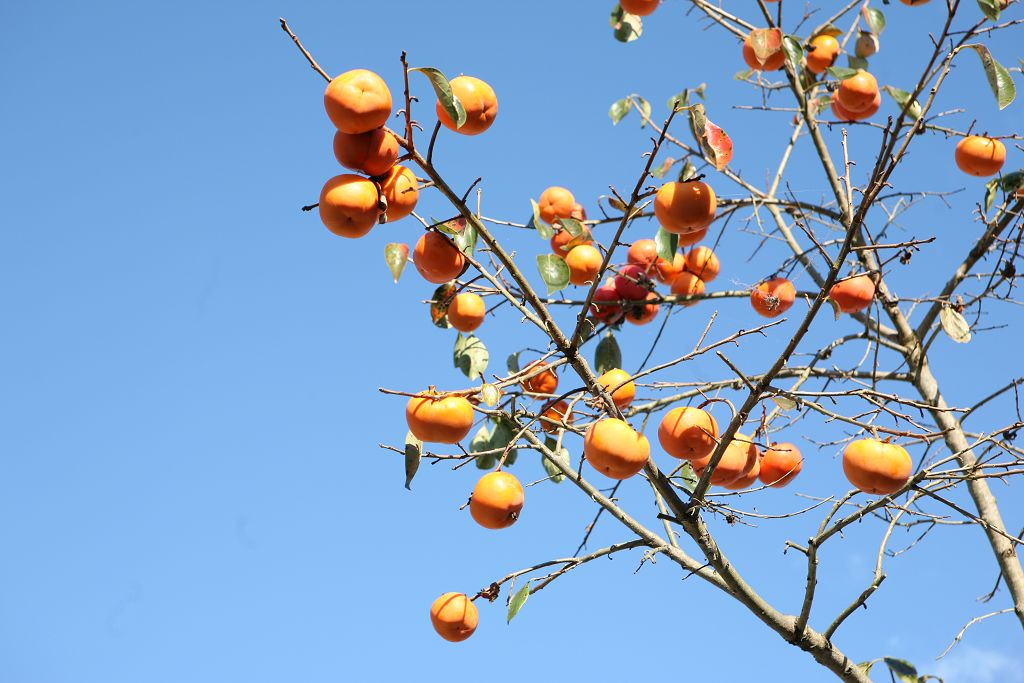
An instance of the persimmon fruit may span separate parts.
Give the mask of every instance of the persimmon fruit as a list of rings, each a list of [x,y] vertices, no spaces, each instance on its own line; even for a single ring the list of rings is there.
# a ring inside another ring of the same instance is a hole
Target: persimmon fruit
[[[674,280],[671,286],[671,291],[673,295],[680,296],[687,296],[700,295],[705,292],[705,285],[702,280],[692,273],[685,271],[677,276]],[[677,305],[688,307],[696,305],[700,300],[694,300],[679,302]]]
[[[378,192],[374,183],[361,176],[353,174],[342,174],[330,178],[321,189],[318,211],[322,222],[333,234],[349,238],[358,238],[368,233],[376,224],[380,213],[378,205]]]
[[[637,303],[627,306],[625,317],[625,321],[635,325],[644,325],[649,323],[656,317],[659,310],[659,304],[655,301],[660,297],[654,292],[649,292],[646,297],[648,303]]]
[[[635,397],[636,386],[628,372],[618,368],[614,368],[608,370],[597,378],[599,383],[609,392],[612,399],[615,404],[620,410],[627,407],[631,404]]]
[[[552,186],[543,191],[538,201],[539,211],[541,219],[551,225],[558,219],[571,217],[576,206],[576,202],[572,193],[565,188],[558,186]]]
[[[353,134],[365,133],[383,126],[390,117],[392,109],[392,98],[387,85],[379,75],[366,69],[354,69],[343,73],[331,80],[324,93],[325,108],[330,119],[337,129],[344,133]]]
[[[873,300],[875,292],[875,283],[867,274],[861,274],[834,284],[830,290],[829,298],[836,303],[841,311],[845,313],[856,313],[868,307]]]
[[[461,292],[454,297],[447,310],[447,318],[454,329],[464,333],[469,333],[479,328],[484,319],[486,308],[484,301],[479,295],[471,292]]]
[[[767,318],[775,318],[786,312],[795,303],[796,290],[792,282],[785,278],[775,277],[761,283],[751,291],[750,301],[753,308],[760,315]]]
[[[857,114],[865,111],[872,106],[876,98],[880,93],[877,81],[873,75],[861,68],[852,76],[841,81],[836,92],[836,100],[843,110],[852,114]]]
[[[854,440],[845,449],[843,455],[843,470],[846,477],[853,486],[866,493],[887,495],[894,493],[903,487],[910,478],[913,466],[911,458],[905,449],[898,445],[871,438]]]
[[[717,423],[710,414],[699,408],[687,406],[674,408],[666,413],[659,425],[658,438],[663,449],[671,456],[679,459],[692,460],[710,455],[717,445],[718,429]]]
[[[442,107],[440,102],[436,102],[436,111],[439,121],[447,128],[463,135],[477,135],[486,131],[494,123],[498,110],[498,102],[493,88],[483,80],[470,76],[461,75],[450,80],[449,83],[454,94],[462,104],[466,113],[466,119],[461,128],[457,127],[455,122]]]
[[[569,268],[570,274],[569,281],[575,285],[585,285],[593,282],[600,271],[603,259],[599,250],[591,244],[584,244],[572,248],[565,256],[565,263]]]
[[[558,378],[553,368],[548,368],[548,364],[543,361],[538,360],[530,363],[523,369],[524,374],[547,368],[541,372],[522,381],[521,385],[524,391],[535,394],[553,394],[557,388],[558,384]]]
[[[619,4],[625,12],[639,16],[647,16],[654,12],[657,8],[661,0],[620,0]]]
[[[666,183],[656,193],[654,204],[656,218],[666,231],[678,234],[689,233],[707,228],[714,219],[716,211],[716,195],[710,186],[700,181]]]
[[[574,419],[566,401],[562,400],[552,404],[545,409],[541,415],[542,419],[538,420],[541,426],[542,430],[548,433],[555,433],[561,428],[572,423]]]
[[[595,290],[590,309],[593,317],[599,321],[614,324],[624,315],[621,304],[611,302],[617,302],[623,299],[616,288],[613,280],[610,278]]]
[[[643,301],[655,286],[643,266],[636,264],[628,264],[620,268],[614,280],[614,285],[620,299],[638,301]]]
[[[621,480],[629,478],[639,472],[647,462],[650,454],[650,445],[646,437],[634,430],[627,422],[614,418],[605,418],[592,423],[586,431],[584,439],[584,457],[598,471],[611,478]]]
[[[836,38],[827,34],[820,34],[811,40],[805,59],[808,70],[816,74],[820,74],[833,64],[841,51],[840,45]]]
[[[486,474],[480,478],[474,488],[470,500],[470,512],[473,519],[482,527],[494,530],[506,528],[514,524],[518,519],[524,504],[524,490],[519,480],[512,474],[502,471],[497,471]]]
[[[411,170],[401,165],[396,165],[391,168],[381,185],[381,191],[387,201],[387,209],[386,214],[389,222],[397,221],[409,215],[415,208],[418,201],[419,187],[415,176]]]
[[[957,144],[955,150],[955,161],[960,170],[972,176],[985,177],[994,175],[1000,171],[1004,164],[1006,156],[1006,150],[1004,144],[998,140],[982,136],[971,135],[963,138]]]
[[[764,453],[760,463],[760,480],[764,485],[776,488],[784,487],[795,478],[802,468],[802,456],[798,448],[790,442],[772,444]]]
[[[430,392],[409,398],[406,408],[406,417],[409,430],[421,441],[438,443],[455,444],[465,438],[472,426],[474,418],[473,407],[465,397],[451,395],[445,396]]]
[[[476,629],[478,624],[478,611],[474,604],[465,594],[454,592],[449,592],[441,595],[432,604],[430,610],[430,617],[433,628],[443,639],[452,642],[461,642],[470,637]]]
[[[750,69],[761,71],[774,71],[782,68],[785,60],[785,54],[780,45],[778,49],[767,56],[766,60],[762,64],[758,59],[756,52],[753,46],[753,40],[754,32],[752,31],[746,38],[743,43],[742,50],[742,56],[745,62]]]
[[[369,176],[379,176],[388,173],[395,164],[398,156],[398,145],[394,136],[381,127],[364,133],[352,134],[336,131],[333,142],[333,150],[338,163],[349,169],[362,172]]]
[[[720,271],[720,261],[711,248],[704,246],[698,246],[688,252],[685,257],[686,270],[695,275],[705,283],[713,281],[718,275]]]
[[[418,272],[428,281],[435,284],[443,284],[457,277],[465,267],[465,258],[461,251],[445,236],[435,230],[423,234],[417,242],[414,249],[414,265]]]

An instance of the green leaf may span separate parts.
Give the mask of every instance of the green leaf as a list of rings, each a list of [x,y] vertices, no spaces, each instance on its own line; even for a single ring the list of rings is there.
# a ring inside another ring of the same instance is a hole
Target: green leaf
[[[915,98],[907,108],[907,103],[911,101],[911,93],[894,87],[886,85],[883,89],[902,109],[906,108],[907,116],[912,120],[916,120],[920,117],[921,111],[921,107],[919,103]]]
[[[450,304],[457,292],[457,287],[452,283],[445,283],[437,288],[432,297],[430,307],[430,314],[432,322],[438,327],[442,329],[447,329],[451,327],[447,317],[447,311]]]
[[[569,284],[570,271],[568,266],[563,259],[554,254],[537,255],[537,263],[540,274],[547,287],[548,295],[564,288]]]
[[[651,112],[651,106],[649,102],[642,97],[638,96],[634,96],[640,111],[641,117],[641,128],[645,127],[646,123],[643,117],[650,118]]]
[[[388,243],[385,248],[385,258],[386,264],[396,284],[398,282],[406,264],[408,262],[409,248],[407,244],[399,243]]]
[[[454,355],[454,365],[459,369],[471,380],[481,377],[483,372],[487,369],[489,358],[489,353],[481,340],[472,334],[464,336],[460,332],[455,340]]]
[[[693,491],[699,481],[699,478],[689,461],[685,461],[681,468],[679,476],[682,478],[689,491]]]
[[[422,441],[415,437],[411,432],[407,432],[405,440],[405,488],[411,491],[411,483],[419,467],[422,451]]]
[[[491,450],[491,431],[489,426],[490,422],[485,422],[477,431],[474,435],[471,440],[469,449],[470,453],[479,453]]]
[[[674,261],[679,241],[679,235],[667,231],[660,226],[655,238],[655,242],[657,247],[657,253],[659,257],[665,259],[669,264]]]
[[[419,71],[428,77],[442,107],[449,116],[456,124],[456,128],[461,128],[468,118],[463,105],[454,94],[448,80],[440,70],[430,67],[416,67],[408,70],[412,72]]]
[[[996,98],[999,110],[1005,109],[1015,98],[1015,87],[1008,70],[993,58],[988,48],[980,44],[969,44],[956,49],[957,51],[967,48],[974,50],[980,59],[990,86]]]
[[[886,26],[886,20],[882,11],[875,8],[867,8],[864,12],[867,24],[872,32],[877,35],[880,35]]]
[[[1024,170],[1019,170],[1003,175],[999,180],[1001,189],[1008,194],[1013,194],[1024,189]]]
[[[546,240],[550,240],[554,233],[553,228],[544,221],[541,217],[538,203],[531,198],[532,211],[532,215],[527,227],[531,227],[535,229],[540,237]]]
[[[786,58],[794,72],[799,72],[803,53],[803,51],[800,40],[796,37],[791,35],[786,35],[783,39],[783,48]]]
[[[881,659],[878,659],[860,663],[856,666],[861,669],[865,676],[869,675],[872,668],[875,664],[882,660]]]
[[[568,231],[571,236],[576,237],[584,233],[586,229],[583,223],[577,219],[569,218],[560,218],[559,223],[564,230]]]
[[[603,374],[611,369],[622,367],[622,357],[621,350],[615,337],[610,330],[599,341],[595,350],[595,368],[598,374]]]
[[[519,356],[522,351],[518,351],[511,354],[507,357],[507,369],[510,374],[514,374],[520,372]]]
[[[613,29],[613,34],[616,39],[623,43],[627,43],[637,39],[642,35],[642,21],[639,16],[627,13],[617,4],[610,15],[610,24]]]
[[[853,55],[847,55],[848,67],[852,69],[862,69],[867,70],[869,65],[867,59],[865,58]]]
[[[901,683],[917,683],[917,672],[915,667],[910,663],[904,660],[897,659],[890,657],[884,657],[883,660],[897,680]]]
[[[689,89],[686,89],[681,92],[669,98],[667,102],[667,106],[670,111],[685,108],[689,102]]]
[[[690,159],[687,157],[678,177],[679,182],[684,182],[691,179],[696,176],[696,168]]]
[[[490,449],[503,449],[509,446],[513,441],[518,431],[517,426],[507,417],[502,415],[493,419],[494,425],[491,433],[489,445]],[[506,463],[509,463],[510,458],[514,459],[515,449],[509,449],[509,454],[506,458]]]
[[[545,439],[545,445],[557,461],[567,468],[570,466],[570,455],[567,449],[558,445],[558,440],[550,436]],[[549,459],[542,454],[541,457],[543,469],[553,483],[560,483],[564,480],[565,476]]]
[[[527,583],[514,594],[511,597],[508,604],[507,623],[510,623],[512,619],[516,616],[525,604],[530,594],[530,584],[528,580]]]
[[[995,197],[997,188],[999,187],[999,178],[994,178],[987,182],[985,186],[984,205],[984,209],[986,212],[990,210],[993,204]]]
[[[478,470],[491,470],[497,465],[497,457],[491,453],[487,455],[480,455],[475,458],[475,464]]]
[[[608,114],[612,121],[613,125],[617,125],[629,112],[631,107],[628,98],[624,98],[614,102],[609,109]]]
[[[841,81],[849,78],[853,76],[857,73],[856,69],[831,66],[827,68],[827,72],[836,79]]]
[[[460,232],[454,236],[453,241],[456,247],[467,256],[472,256],[474,252],[478,237],[476,227],[472,224],[466,223]]]
[[[1000,16],[1001,6],[1000,0],[977,0],[977,3],[983,14],[992,21],[998,21]]]
[[[671,167],[677,161],[671,157],[668,157],[657,167],[650,172],[651,176],[657,178],[663,178]]]

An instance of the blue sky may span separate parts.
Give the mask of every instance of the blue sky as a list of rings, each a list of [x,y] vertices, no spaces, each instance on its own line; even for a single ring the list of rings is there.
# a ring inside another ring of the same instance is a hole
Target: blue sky
[[[670,95],[707,81],[709,114],[735,139],[734,168],[760,180],[783,148],[789,116],[732,109],[761,97],[731,77],[743,67],[736,40],[685,15],[685,2],[669,0],[647,22],[643,39],[624,46],[611,38],[605,4],[580,2],[466,5],[462,3],[19,3],[0,10],[9,32],[0,49],[6,96],[0,109],[3,212],[0,299],[5,316],[0,443],[0,680],[16,683],[223,681],[449,680],[455,671],[486,672],[492,682],[563,677],[606,681],[648,670],[657,656],[681,678],[827,680],[827,674],[733,603],[663,561],[636,572],[638,554],[587,565],[534,596],[510,627],[500,603],[483,607],[478,634],[458,647],[441,641],[428,626],[427,607],[444,590],[474,591],[512,570],[573,551],[595,510],[570,484],[532,486],[521,522],[501,533],[483,531],[460,509],[478,473],[425,465],[408,492],[399,459],[376,446],[404,438],[403,403],[376,390],[465,385],[449,361],[454,333],[431,327],[421,301],[433,291],[412,269],[394,286],[382,261],[384,243],[415,240],[420,230],[412,219],[380,227],[358,242],[335,238],[299,206],[314,202],[325,179],[337,173],[319,80],[277,26],[282,14],[329,72],[371,67],[400,93],[399,52],[407,49],[412,63],[482,77],[497,90],[501,109],[493,129],[472,139],[442,133],[435,158],[456,188],[483,176],[485,214],[521,221],[547,185],[566,185],[595,214],[598,195],[634,184],[649,137],[632,116],[613,128],[606,113],[612,101],[635,91],[650,100],[659,118]],[[933,660],[969,618],[1009,604],[1004,591],[988,606],[974,602],[995,582],[996,569],[980,530],[951,526],[886,564],[889,577],[872,602],[843,626],[836,641],[856,661],[892,654],[939,673]],[[966,190],[944,204],[925,201],[900,223],[903,236],[939,238],[892,278],[914,295],[936,292],[979,228],[966,218],[983,183],[955,172],[951,141],[933,136],[919,144],[892,183],[905,190]],[[806,539],[820,519],[813,515],[751,528],[711,522],[727,553],[763,594],[788,613],[798,609],[804,565],[782,542]],[[952,404],[968,405],[1021,371],[1012,352],[1022,320],[1019,308],[992,306],[985,324],[1007,323],[961,347],[941,338],[934,346],[936,371]],[[811,418],[785,436],[806,447],[805,472],[790,489],[752,494],[744,506],[767,513],[804,506],[799,494],[828,496],[846,491],[836,449],[810,445],[840,437],[843,428]],[[975,626],[940,669],[957,681],[1021,680],[1020,627],[1006,615]],[[815,625],[821,628],[867,584],[882,526],[864,522],[824,552]],[[872,67],[882,82],[907,88],[941,19],[938,2],[923,7],[887,6],[889,25]],[[969,106],[953,125],[1005,133],[1022,118],[1020,101],[999,114],[973,55],[964,55],[942,107]],[[743,287],[772,272],[786,254],[774,243],[752,256],[757,241],[734,220],[721,239],[719,288]],[[740,299],[690,308],[675,317],[655,358],[667,359],[691,347],[711,312],[720,311],[712,337],[757,323]],[[508,317],[489,319],[479,333],[499,367],[507,353],[540,343],[533,331]],[[765,341],[729,352],[750,373],[766,368],[798,322],[793,316]],[[812,201],[828,191],[804,139],[795,157],[792,190]],[[628,370],[638,365],[657,330],[652,325],[620,334]],[[1024,526],[1018,486],[994,485],[1009,527]],[[667,381],[726,377],[720,362],[704,359],[677,369]],[[528,270],[545,243],[519,232],[506,234]],[[855,331],[854,323],[821,317],[810,334],[812,343]],[[623,503],[653,523],[641,481],[624,485]],[[874,149],[874,134],[856,129],[850,147],[863,172]],[[1015,419],[1005,401],[978,416],[975,428],[995,428]],[[413,84],[427,128],[433,123],[431,90],[419,76]],[[1013,64],[1020,34],[991,41],[997,59]],[[592,549],[627,537],[606,519],[592,537]],[[535,456],[523,454],[513,471],[526,481],[544,476]],[[426,215],[447,215],[441,197],[426,191],[419,209]],[[628,238],[653,236],[653,226],[637,223]],[[711,178],[721,196],[739,196],[723,179]],[[1021,151],[1011,150],[1007,168],[1024,167]]]

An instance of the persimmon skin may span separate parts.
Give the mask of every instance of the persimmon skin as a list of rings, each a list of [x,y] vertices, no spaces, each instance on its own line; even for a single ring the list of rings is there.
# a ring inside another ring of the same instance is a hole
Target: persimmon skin
[[[435,106],[436,113],[440,122],[447,128],[460,134],[473,136],[480,134],[489,129],[494,122],[498,111],[498,102],[493,88],[483,80],[470,76],[463,75],[452,79],[449,83],[453,92],[463,105],[467,116],[462,128],[458,128],[454,122],[438,101]]]
[[[418,202],[419,188],[416,178],[412,171],[404,166],[397,165],[392,167],[387,176],[381,184],[381,191],[387,201],[388,208],[386,214],[389,222],[397,221],[411,214]]]
[[[827,34],[822,34],[815,37],[811,42],[813,49],[808,51],[805,59],[808,70],[816,74],[820,74],[833,64],[841,51],[841,48],[836,38]]]
[[[597,378],[599,383],[610,393],[612,400],[619,409],[623,409],[629,406],[635,398],[635,393],[636,387],[629,374],[623,370],[618,368],[614,368],[607,371]]]
[[[430,617],[433,628],[442,638],[450,642],[461,642],[470,637],[476,630],[478,623],[478,612],[476,607],[465,594],[453,592],[441,594],[432,604],[430,610]]]
[[[796,289],[788,279],[776,277],[761,283],[752,290],[750,299],[752,307],[760,315],[767,318],[775,318],[786,312],[795,303]]]
[[[565,261],[569,268],[570,274],[570,283],[574,285],[585,285],[593,282],[600,271],[603,260],[601,253],[597,248],[591,245],[578,245],[570,250],[565,256]]]
[[[381,77],[372,71],[361,69],[355,69],[343,73],[331,80],[326,88],[324,98],[325,106],[328,116],[337,129],[344,133],[353,134],[365,133],[381,127],[388,121],[392,110],[392,98],[389,90]]]
[[[742,56],[744,61],[750,69],[761,71],[774,71],[782,68],[785,60],[785,56],[784,52],[781,48],[776,52],[770,55],[763,65],[758,60],[752,45],[752,34],[749,34],[744,41],[742,48]]]
[[[365,235],[376,225],[379,214],[377,188],[370,180],[354,174],[342,174],[329,179],[321,190],[318,209],[321,220],[327,229],[336,235],[349,238],[357,238]]]
[[[872,279],[865,273],[852,278],[841,281],[833,285],[830,291],[829,296],[838,306],[843,313],[854,313],[864,310],[872,303],[875,292],[875,285]]]
[[[369,176],[378,176],[387,174],[394,165],[398,156],[398,145],[394,136],[382,128],[379,128],[365,133],[351,134],[336,131],[333,142],[333,151],[338,163],[347,168],[364,173]]]
[[[759,453],[757,446],[746,436],[740,433],[736,433],[725,449],[709,480],[712,485],[719,485],[727,488],[735,483],[755,466]],[[701,463],[690,461],[698,475],[703,475],[703,471],[710,463],[710,458]]]
[[[484,319],[486,308],[484,301],[479,295],[471,292],[462,292],[454,297],[447,311],[447,318],[454,329],[464,333],[469,333],[479,328]]]
[[[886,495],[895,493],[905,485],[911,476],[913,465],[911,458],[905,449],[895,444],[887,443],[875,439],[867,438],[854,441],[848,445],[843,454],[843,470],[846,477],[853,486],[866,493]]]
[[[687,406],[674,408],[665,415],[659,425],[658,438],[663,449],[671,456],[678,459],[693,460],[709,456],[717,446],[718,426],[712,415],[701,409]]]
[[[558,384],[558,377],[554,370],[549,368],[540,373],[522,381],[521,385],[524,391],[535,394],[553,394],[557,388]],[[547,368],[548,364],[540,360],[532,362],[522,369],[527,373],[543,368]]]
[[[495,530],[507,528],[516,522],[524,505],[525,496],[523,487],[514,475],[500,470],[483,475],[475,486],[470,499],[470,513],[474,520],[481,526],[487,529]]]
[[[436,284],[443,284],[457,277],[465,267],[465,257],[446,236],[434,231],[423,233],[415,246],[413,256],[415,268],[427,281]]]
[[[538,420],[543,431],[553,434],[565,425],[572,424],[574,419],[566,401],[562,400],[555,403],[546,408],[542,414],[543,419]]]
[[[678,296],[690,296],[703,294],[705,291],[705,286],[703,281],[695,275],[687,271],[677,276],[672,283],[671,290],[672,294]],[[692,301],[679,302],[676,304],[686,307],[690,307],[697,304],[700,300],[690,300]]]
[[[625,12],[639,16],[648,16],[656,10],[661,0],[620,0],[619,4]]]
[[[764,485],[776,488],[784,487],[798,475],[802,468],[803,458],[798,448],[790,443],[775,443],[765,451],[761,460],[759,478]]]
[[[754,457],[748,460],[748,467],[733,481],[722,486],[729,490],[741,490],[749,488],[758,480],[760,473],[762,462],[760,450],[755,444],[751,443],[745,448],[754,450]],[[737,443],[736,438],[730,445]]]
[[[593,241],[593,237],[589,230],[584,229],[584,232],[578,235],[572,235],[568,230],[560,228],[555,232],[550,241],[550,245],[553,253],[564,259],[570,251],[577,246],[592,245]],[[573,243],[571,247],[569,243]]]
[[[629,248],[627,252],[627,263],[631,264],[640,265],[649,271],[658,261],[658,252],[655,240],[646,238],[635,241]]]
[[[842,80],[836,93],[837,102],[844,110],[853,114],[858,114],[864,112],[872,106],[877,96],[880,96],[880,91],[875,77],[867,71],[858,70],[856,74],[846,79]]]
[[[408,426],[413,435],[425,442],[456,444],[466,437],[472,427],[474,416],[472,407],[468,400],[461,396],[444,396],[432,395],[428,393],[410,398],[406,407],[406,417]]]
[[[614,280],[614,286],[620,298],[624,300],[641,301],[645,300],[654,286],[644,267],[637,264],[628,264],[620,268]]]
[[[1006,156],[1006,150],[1004,145],[1001,141],[981,136],[966,136],[957,143],[955,150],[955,161],[959,169],[965,173],[978,177],[985,177],[994,175],[1000,171],[1004,164]]]
[[[659,257],[655,263],[654,272],[656,278],[661,284],[672,285],[677,277],[686,270],[686,262],[685,255],[678,251],[674,255],[672,263],[670,263],[663,258]]]
[[[717,206],[716,194],[708,184],[699,181],[665,183],[656,193],[654,204],[656,218],[666,231],[677,234],[690,233],[706,229],[714,219]]]
[[[714,280],[720,272],[720,261],[713,251],[710,247],[700,246],[688,251],[685,257],[686,269],[695,275],[706,284]]]
[[[835,118],[840,121],[845,121],[849,122],[865,120],[876,114],[880,107],[881,103],[881,92],[877,92],[874,99],[868,108],[860,112],[851,112],[844,108],[838,99],[838,91],[833,94],[830,106],[831,110]]]
[[[634,304],[626,308],[625,322],[640,326],[648,324],[655,319],[659,310],[659,303]],[[659,298],[657,294],[653,292],[649,292],[646,297],[647,301],[655,300]]]
[[[706,237],[708,228],[704,228],[692,232],[684,233],[678,235],[678,244],[679,248],[692,246],[702,241]]]
[[[595,290],[591,306],[591,313],[595,319],[612,324],[619,321],[624,314],[620,304],[606,302],[617,302],[623,298],[618,292],[613,281],[609,279]]]
[[[552,186],[543,191],[538,201],[539,211],[541,219],[550,225],[560,218],[571,218],[577,203],[572,193],[565,188],[558,186]]]
[[[646,437],[638,433],[626,422],[613,418],[605,418],[592,423],[586,431],[584,439],[584,455],[588,462],[598,471],[612,479],[624,480],[638,473],[647,462],[650,454],[650,446]]]

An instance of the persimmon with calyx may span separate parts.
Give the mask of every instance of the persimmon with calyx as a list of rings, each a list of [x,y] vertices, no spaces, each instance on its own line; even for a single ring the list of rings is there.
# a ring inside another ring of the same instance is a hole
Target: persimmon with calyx
[[[479,295],[471,292],[462,292],[454,297],[449,305],[446,313],[448,320],[454,329],[467,334],[477,329],[483,322],[486,310],[485,303]]]
[[[591,313],[595,319],[611,324],[618,322],[624,314],[622,307],[619,301],[624,299],[619,293],[612,279],[608,278],[604,283],[595,290],[591,305]]]
[[[333,151],[338,162],[347,168],[358,171],[370,176],[379,176],[388,173],[395,164],[398,156],[398,145],[394,136],[381,127],[365,133],[351,134],[336,131],[333,142]]]
[[[634,242],[629,248],[627,252],[627,263],[643,266],[648,272],[656,263],[659,258],[657,245],[654,239],[641,239]]]
[[[857,439],[847,446],[843,454],[843,470],[846,477],[853,486],[866,493],[888,495],[900,490],[910,478],[913,466],[911,458],[905,449],[898,445],[871,438]]]
[[[755,465],[759,454],[759,450],[749,437],[737,432],[724,450],[709,479],[710,484],[728,487],[749,472]],[[711,463],[709,458],[705,463],[690,462],[699,476],[703,475],[703,471]]]
[[[629,374],[623,370],[618,368],[614,368],[605,372],[597,378],[599,383],[609,392],[612,399],[615,404],[620,410],[630,405],[634,399],[636,387],[634,382]]]
[[[880,107],[881,103],[881,92],[877,92],[874,99],[868,108],[860,112],[851,112],[844,108],[838,99],[838,91],[833,94],[830,104],[831,111],[837,120],[851,122],[864,120],[876,114]]]
[[[777,443],[772,445],[765,451],[760,464],[760,481],[767,486],[778,488],[785,486],[797,476],[802,468],[802,456],[798,448],[790,443]]]
[[[451,642],[461,642],[470,637],[476,630],[478,623],[478,611],[474,604],[465,594],[453,592],[443,594],[434,601],[430,609],[430,617],[433,628],[444,639]]]
[[[705,294],[705,285],[703,281],[695,275],[687,271],[677,276],[674,280],[671,287],[671,294],[678,296],[692,296]],[[681,301],[676,304],[687,308],[696,305],[699,299],[687,301]]]
[[[550,405],[543,411],[539,420],[542,430],[548,433],[556,433],[559,429],[571,424],[574,419],[566,401],[562,400]]]
[[[453,93],[463,105],[466,115],[466,119],[461,128],[457,127],[455,122],[442,107],[440,102],[436,102],[436,111],[439,121],[447,128],[463,135],[476,135],[484,132],[494,123],[498,109],[498,102],[493,88],[487,83],[475,77],[462,75],[452,79],[449,83]]]
[[[470,498],[470,513],[474,520],[485,528],[495,530],[509,527],[517,521],[524,504],[524,488],[514,475],[501,471],[487,473],[480,478],[474,488]]]
[[[465,258],[463,254],[447,237],[436,231],[429,231],[422,235],[415,246],[413,258],[415,269],[428,281],[435,284],[443,284],[457,277],[463,270],[465,266]]]
[[[654,292],[649,292],[646,297],[648,303],[634,303],[626,307],[625,321],[635,325],[644,325],[650,322],[656,317],[659,310],[659,304],[655,302],[660,297]]]
[[[711,454],[717,445],[718,433],[717,423],[710,414],[699,408],[687,406],[671,409],[663,418],[659,425],[658,436],[662,448],[671,456],[679,459],[692,460],[702,458]]]
[[[558,379],[554,369],[549,368],[547,363],[543,361],[538,360],[530,363],[523,370],[523,374],[529,374],[545,368],[544,370],[523,380],[521,384],[524,391],[534,394],[553,394],[557,388],[558,384]]]
[[[688,182],[671,182],[664,185],[657,191],[654,203],[654,209],[657,220],[667,232],[679,234],[689,233],[706,229],[715,218],[717,200],[714,192],[710,186],[700,181],[690,181]]]
[[[570,271],[569,282],[575,285],[585,285],[593,282],[600,272],[603,258],[599,250],[593,246],[588,244],[574,247],[565,255],[565,262]]]
[[[376,224],[380,213],[378,191],[374,183],[361,176],[353,174],[343,174],[330,178],[321,189],[318,211],[322,222],[333,234],[349,238],[358,238],[368,233]]]
[[[960,170],[972,176],[983,177],[991,176],[999,172],[1004,165],[1006,154],[1005,146],[1001,141],[987,137],[971,135],[960,140],[955,149],[955,161]]]
[[[794,285],[786,278],[774,277],[758,285],[751,292],[750,299],[752,307],[760,315],[767,318],[775,318],[786,312],[795,303],[796,291]]]
[[[661,284],[671,285],[680,274],[686,270],[686,262],[685,255],[678,251],[674,255],[672,263],[660,257],[655,261],[654,272],[656,278]]]
[[[574,195],[568,190],[559,186],[552,186],[543,191],[538,201],[539,213],[542,220],[549,224],[553,224],[558,218],[571,218],[576,205]]]
[[[853,114],[863,112],[871,107],[880,91],[875,77],[867,71],[860,69],[852,76],[841,81],[835,97],[842,109]]]
[[[829,298],[836,303],[841,311],[845,313],[856,313],[868,307],[873,300],[875,292],[875,283],[868,274],[861,274],[838,282],[831,287],[829,294]]]
[[[387,201],[387,209],[386,214],[389,222],[397,221],[409,215],[415,208],[418,201],[419,187],[415,176],[410,169],[399,165],[392,167],[387,176],[381,184],[381,191]]]
[[[620,0],[619,4],[625,12],[639,16],[647,16],[654,12],[657,8],[661,0]]]
[[[782,68],[785,60],[785,54],[783,50],[781,41],[782,37],[781,32],[776,29],[756,29],[751,31],[743,42],[742,55],[745,62],[750,69],[761,71],[774,71]],[[765,53],[763,62],[759,59],[754,43],[759,40],[763,41]]]
[[[353,134],[365,133],[381,127],[388,121],[392,110],[392,99],[389,89],[381,77],[372,71],[361,69],[355,69],[343,73],[331,80],[326,88],[324,97],[325,105],[328,116],[337,129],[344,133]]]
[[[433,391],[409,398],[406,408],[406,418],[409,429],[420,441],[449,444],[456,444],[468,435],[473,423],[474,415],[472,406],[465,397],[452,395],[444,396]]]
[[[720,271],[720,261],[713,251],[710,247],[700,246],[688,251],[685,257],[686,270],[695,275],[705,283],[711,282],[717,277]]]
[[[634,430],[627,422],[614,418],[605,418],[592,423],[586,431],[584,439],[584,457],[598,471],[611,478],[621,480],[629,478],[639,472],[647,462],[650,454],[650,445],[646,437]]]
[[[840,45],[836,38],[827,34],[820,34],[812,39],[807,50],[805,59],[808,70],[816,74],[820,74],[833,64],[841,51]]]
[[[620,268],[614,280],[614,285],[620,299],[639,302],[644,301],[654,288],[654,284],[643,266],[636,264],[628,264]]]
[[[550,241],[550,245],[553,253],[564,259],[568,252],[578,246],[589,245],[593,244],[593,237],[589,230],[584,229],[580,234],[574,235],[568,230],[560,227],[553,235]]]

